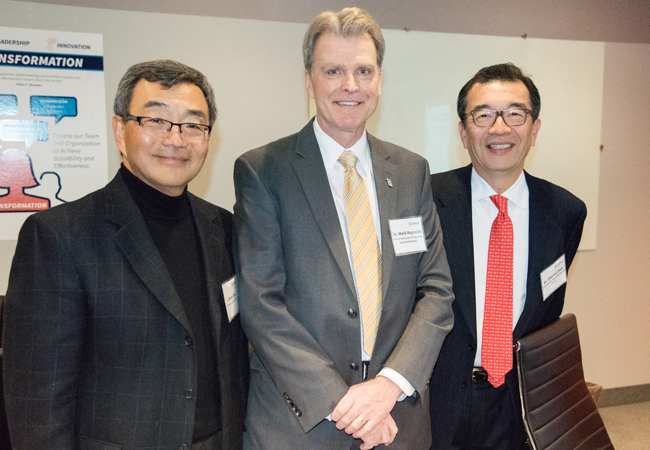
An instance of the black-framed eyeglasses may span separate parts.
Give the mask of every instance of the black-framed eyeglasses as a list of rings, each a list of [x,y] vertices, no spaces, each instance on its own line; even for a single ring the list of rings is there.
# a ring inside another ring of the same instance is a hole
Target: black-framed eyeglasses
[[[526,122],[528,114],[533,112],[531,110],[523,109],[511,109],[498,111],[486,109],[480,109],[469,112],[475,125],[479,127],[490,127],[494,125],[498,117],[501,116],[506,125],[511,126],[518,126],[522,125]]]
[[[208,140],[212,127],[209,125],[193,123],[175,123],[161,118],[142,116],[135,116],[128,114],[124,119],[124,121],[137,121],[140,126],[153,134],[163,137],[167,135],[171,131],[174,126],[178,126],[181,134],[188,140]]]

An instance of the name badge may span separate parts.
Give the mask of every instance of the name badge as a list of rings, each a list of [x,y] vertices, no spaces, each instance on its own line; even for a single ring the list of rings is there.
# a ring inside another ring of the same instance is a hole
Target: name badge
[[[422,223],[422,216],[389,220],[389,226],[396,257],[415,253],[426,252],[427,248]]]
[[[554,292],[567,281],[565,261],[565,256],[564,254],[554,262],[554,263],[540,273],[542,290],[543,296],[543,300],[545,300]]]
[[[234,276],[222,284],[222,288],[224,297],[225,305],[228,317],[230,323],[239,312],[239,305],[237,296],[236,281],[236,276]]]

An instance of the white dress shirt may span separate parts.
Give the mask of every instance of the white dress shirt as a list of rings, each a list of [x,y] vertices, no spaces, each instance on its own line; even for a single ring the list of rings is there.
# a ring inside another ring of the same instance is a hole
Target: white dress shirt
[[[352,273],[354,276],[354,268],[352,260],[345,208],[345,199],[343,191],[345,168],[337,161],[343,151],[349,150],[357,156],[358,160],[356,167],[365,184],[376,230],[379,245],[381,251],[381,227],[379,217],[379,210],[369,145],[365,129],[361,138],[351,147],[346,149],[324,132],[315,118],[313,124],[314,132],[320,149],[343,235]],[[413,394],[415,389],[402,375],[390,368],[384,367],[378,375],[387,377],[397,384],[403,391],[399,401]],[[362,361],[370,361],[370,356],[363,349],[363,327],[361,327],[360,341],[361,345]],[[361,313],[359,319],[361,324]]]
[[[474,365],[481,366],[482,337],[485,303],[489,241],[492,224],[498,213],[498,209],[489,197],[496,193],[485,180],[480,177],[473,168],[471,176],[472,216],[476,306],[477,350]],[[529,193],[523,170],[521,175],[513,185],[501,195],[508,199],[508,213],[513,225],[513,331],[519,319],[525,305],[528,263],[529,217]]]

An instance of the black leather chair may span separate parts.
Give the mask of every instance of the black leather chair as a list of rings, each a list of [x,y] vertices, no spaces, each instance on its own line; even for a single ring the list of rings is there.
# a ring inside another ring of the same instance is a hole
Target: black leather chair
[[[519,340],[517,344],[517,366],[521,391],[522,411],[529,438],[531,450],[615,450],[584,379],[580,344],[576,318],[573,314],[566,314],[548,326]]]

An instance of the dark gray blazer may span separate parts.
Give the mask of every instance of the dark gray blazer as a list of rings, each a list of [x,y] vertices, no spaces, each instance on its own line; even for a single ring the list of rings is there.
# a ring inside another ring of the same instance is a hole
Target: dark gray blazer
[[[434,450],[449,449],[458,426],[466,399],[476,352],[476,319],[471,194],[471,165],[456,170],[432,175],[431,184],[434,199],[443,229],[445,246],[454,284],[455,301],[453,307],[455,318],[454,328],[445,340],[431,379],[431,419]],[[523,312],[514,329],[514,341],[546,325],[560,316],[563,308],[566,285],[561,287],[543,301],[541,288],[540,273],[565,253],[567,271],[577,251],[587,211],[584,203],[565,189],[525,173],[529,194],[529,255],[526,298]],[[506,374],[506,381],[515,405],[519,405],[517,376],[514,370]]]
[[[237,234],[235,257],[239,279],[242,324],[255,350],[251,365],[251,384],[244,447],[248,449],[350,449],[354,439],[325,419],[352,385],[362,382],[360,332],[357,298],[349,260],[321,154],[310,122],[302,131],[244,154],[235,163],[234,175],[237,200],[234,210]],[[368,136],[381,220],[383,309],[369,373],[371,379],[386,365],[400,372],[421,393],[422,401],[414,405],[399,401],[392,413],[400,431],[390,449],[428,449],[430,443],[427,383],[440,347],[453,322],[451,282],[438,219],[431,197],[428,166],[424,159],[404,149]],[[388,220],[422,215],[428,252],[396,257],[390,235]]]
[[[79,200],[30,216],[21,230],[12,266],[6,301],[4,340],[4,387],[11,438],[15,449],[140,449],[179,449],[191,444],[194,422],[196,378],[196,362],[192,345],[192,334],[180,300],[161,257],[150,236],[143,218],[121,177],[117,175],[107,186]],[[190,201],[203,251],[214,337],[217,346],[222,399],[224,449],[240,449],[248,376],[247,348],[238,317],[229,323],[225,310],[221,284],[234,274],[231,252],[231,214],[190,194]]]

